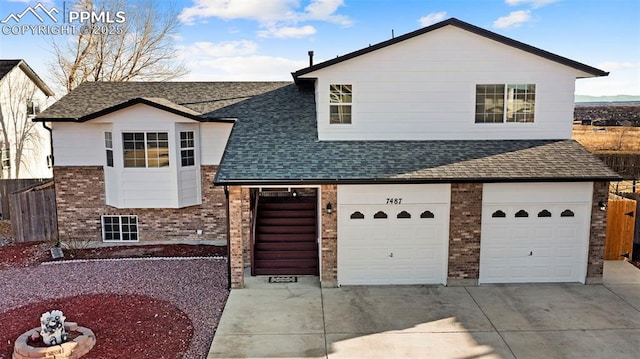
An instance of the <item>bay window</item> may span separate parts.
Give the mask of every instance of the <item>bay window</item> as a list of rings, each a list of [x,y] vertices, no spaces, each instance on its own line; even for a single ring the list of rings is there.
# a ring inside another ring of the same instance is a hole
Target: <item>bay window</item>
[[[167,132],[123,132],[123,145],[124,167],[139,167],[156,168],[169,166],[169,141]]]

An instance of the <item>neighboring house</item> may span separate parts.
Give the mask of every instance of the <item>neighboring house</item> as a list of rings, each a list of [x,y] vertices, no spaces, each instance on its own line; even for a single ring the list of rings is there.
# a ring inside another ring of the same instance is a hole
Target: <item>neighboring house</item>
[[[43,125],[32,122],[33,118],[55,101],[53,92],[27,64],[24,60],[0,60],[0,107],[2,112],[0,119],[0,149],[1,165],[0,178],[8,179],[47,178],[52,177],[51,160],[50,156],[51,148],[50,133]]]
[[[575,78],[606,76],[606,72],[547,52],[452,18],[437,24],[295,72],[294,83],[97,83],[82,85],[39,116],[40,121],[52,121],[60,235],[102,236],[105,241],[217,238],[229,238],[232,287],[242,287],[246,267],[254,274],[288,275],[319,274],[323,286],[371,284],[464,284],[530,282],[599,282],[602,277],[606,214],[609,181],[620,177],[571,138]]]

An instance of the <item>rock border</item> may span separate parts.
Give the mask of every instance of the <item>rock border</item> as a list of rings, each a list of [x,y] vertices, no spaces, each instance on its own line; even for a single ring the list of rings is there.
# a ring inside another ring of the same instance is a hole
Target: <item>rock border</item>
[[[28,344],[29,337],[34,333],[39,333],[40,327],[34,328],[24,333],[18,337],[15,342],[12,359],[22,359],[45,358],[76,359],[81,357],[88,353],[96,344],[96,337],[92,330],[88,328],[79,326],[73,322],[66,322],[64,325],[66,331],[76,331],[82,334],[74,339],[58,345],[47,347],[34,347]]]

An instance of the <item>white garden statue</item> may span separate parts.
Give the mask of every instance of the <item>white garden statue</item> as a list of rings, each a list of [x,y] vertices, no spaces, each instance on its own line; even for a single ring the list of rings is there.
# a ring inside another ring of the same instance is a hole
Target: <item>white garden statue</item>
[[[63,344],[67,339],[67,334],[64,327],[64,322],[66,318],[61,310],[53,310],[50,312],[43,313],[41,317],[41,329],[40,333],[44,343],[50,346]]]

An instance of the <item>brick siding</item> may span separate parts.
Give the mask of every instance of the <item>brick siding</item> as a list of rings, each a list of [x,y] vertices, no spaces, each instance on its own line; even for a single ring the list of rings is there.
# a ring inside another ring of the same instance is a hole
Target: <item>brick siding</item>
[[[245,252],[243,234],[243,222],[250,222],[249,218],[245,219],[243,212],[243,202],[249,202],[249,198],[245,199],[243,195],[250,193],[237,186],[231,186],[229,189],[229,233],[230,258],[229,258],[231,270],[231,287],[235,289],[244,287],[244,257]]]
[[[477,282],[479,274],[481,225],[482,205],[482,184],[476,183],[451,184],[451,199],[449,239],[449,255],[448,276],[450,284],[455,285],[457,280],[462,284],[469,284],[464,281],[472,281]]]
[[[321,241],[321,282],[324,287],[337,286],[337,218],[338,214],[337,197],[337,185],[321,185],[322,200],[321,207],[322,218]],[[332,203],[333,213],[327,214],[325,209],[328,203]]]
[[[103,169],[99,166],[54,166],[59,236],[62,241],[69,240],[102,240],[101,223],[101,215],[138,215],[139,237],[140,242],[194,240],[226,240],[227,227],[226,212],[226,201],[223,187],[213,187],[213,181],[218,166],[202,166],[202,204],[178,209],[170,208],[154,209],[119,209],[105,205],[105,190]],[[199,228],[203,231],[201,235],[196,234]]]
[[[587,283],[591,283],[595,284],[600,283],[603,275],[604,255],[604,248],[606,236],[607,215],[607,211],[600,210],[598,203],[601,201],[607,203],[609,190],[609,182],[594,182],[591,216],[590,236],[588,256],[587,277]]]

